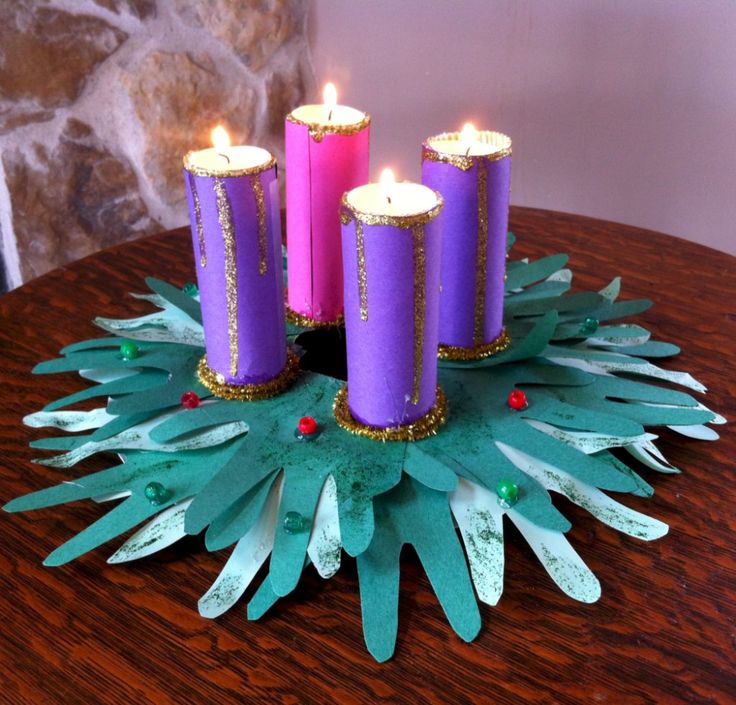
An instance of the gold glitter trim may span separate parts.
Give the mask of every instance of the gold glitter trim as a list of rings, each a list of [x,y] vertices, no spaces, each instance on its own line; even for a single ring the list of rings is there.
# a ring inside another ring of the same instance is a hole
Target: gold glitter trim
[[[487,182],[487,174],[485,162],[479,162],[477,173],[477,212],[478,220],[475,291],[474,326],[474,345],[482,344],[484,340],[487,267],[488,229]]]
[[[226,293],[230,355],[230,374],[234,376],[237,374],[238,362],[238,320],[237,316],[238,308],[237,283],[236,242],[230,201],[223,180],[216,177],[214,184],[218,217],[223,236],[224,244],[226,288]]]
[[[479,344],[469,348],[440,343],[438,347],[438,358],[447,360],[466,361],[471,361],[478,360],[489,357],[502,352],[510,346],[511,342],[511,337],[505,328],[495,340],[488,343]]]
[[[201,267],[206,267],[207,262],[206,255],[205,241],[202,222],[200,201],[196,186],[196,182],[194,176],[188,171],[188,179],[193,201],[195,220],[195,225],[197,233]]]
[[[414,291],[414,350],[413,383],[411,403],[416,405],[419,401],[423,367],[423,356],[426,304],[426,254],[424,246],[424,227],[420,225],[414,227],[412,231],[413,249]]]
[[[479,135],[484,136],[487,142],[493,138],[508,144],[504,147],[500,147],[497,151],[488,154],[480,155],[462,155],[445,153],[430,144],[431,140],[461,141],[462,137],[460,132],[447,132],[431,137],[422,144],[422,160],[438,162],[450,164],[464,171],[468,171],[476,163],[487,161],[497,161],[512,155],[512,143],[510,138],[502,133],[491,131],[480,131]]]
[[[299,357],[292,351],[287,349],[287,359],[283,370],[275,377],[267,382],[255,384],[236,384],[224,382],[221,374],[215,372],[208,365],[206,355],[201,358],[198,364],[197,373],[200,382],[211,392],[218,397],[230,400],[251,401],[269,398],[280,394],[293,384],[299,373]]]
[[[387,225],[407,229],[426,224],[434,219],[440,212],[444,205],[444,199],[436,190],[437,204],[428,211],[416,214],[400,216],[366,213],[356,209],[347,201],[347,193],[343,194],[340,210],[340,221],[345,225],[355,220],[366,225]]]
[[[358,133],[370,125],[371,120],[370,116],[366,113],[361,121],[349,125],[328,123],[324,124],[316,122],[311,122],[303,121],[290,114],[286,115],[286,121],[299,125],[304,126],[308,128],[310,137],[320,143],[326,134],[344,135],[352,135]]]
[[[363,322],[368,321],[367,284],[367,278],[363,224],[360,220],[356,220],[355,228],[357,248],[357,260],[358,280],[360,313],[360,317]]]
[[[254,167],[250,167],[236,170],[222,169],[209,169],[197,166],[190,163],[191,155],[196,152],[190,151],[184,156],[183,161],[184,169],[194,176],[215,177],[235,177],[260,174],[276,166],[276,160],[273,156],[265,163]]]
[[[250,179],[257,207],[258,229],[259,267],[259,274],[264,276],[267,272],[267,230],[265,212],[265,206],[263,188],[259,175],[252,175]]]
[[[367,425],[360,422],[355,419],[349,409],[347,385],[339,390],[333,403],[334,416],[338,425],[345,430],[356,435],[383,442],[392,441],[407,441],[412,442],[421,440],[437,433],[438,429],[446,422],[448,414],[448,406],[445,394],[438,385],[436,389],[436,402],[425,415],[412,423],[385,428]]]
[[[343,314],[339,314],[335,320],[331,321],[321,321],[302,314],[295,311],[286,304],[286,320],[290,324],[306,328],[323,328],[340,326],[344,324],[344,318]]]

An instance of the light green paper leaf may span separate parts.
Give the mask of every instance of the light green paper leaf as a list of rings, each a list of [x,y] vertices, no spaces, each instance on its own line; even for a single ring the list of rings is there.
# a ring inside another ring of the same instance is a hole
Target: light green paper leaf
[[[149,556],[171,545],[185,536],[184,525],[184,514],[191,500],[189,499],[169,507],[156,516],[153,520],[140,529],[120,546],[116,552],[108,558],[107,562],[113,564],[131,561]]]
[[[539,527],[529,522],[517,512],[510,510],[508,515],[522,534],[550,576],[562,591],[574,599],[586,603],[596,602],[600,598],[601,590],[599,581],[575,551],[563,534]]]
[[[248,532],[240,539],[220,574],[209,590],[198,602],[199,613],[205,618],[214,618],[221,615],[237,602],[250,584],[260,568],[268,557],[272,549],[274,538],[279,499],[279,487],[274,487],[258,519]]]
[[[327,580],[339,571],[341,559],[341,542],[338,513],[337,491],[334,479],[331,475],[326,478],[318,503],[311,534],[307,548],[307,553],[319,575]]]
[[[504,553],[503,516],[505,510],[500,506],[496,495],[477,484],[461,479],[456,490],[449,497],[450,506],[464,543],[473,582],[479,598],[482,602],[494,606],[498,603],[503,590],[504,568]]]

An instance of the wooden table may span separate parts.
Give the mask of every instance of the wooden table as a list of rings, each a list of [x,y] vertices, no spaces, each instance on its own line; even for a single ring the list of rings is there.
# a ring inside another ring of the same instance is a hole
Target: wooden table
[[[108,546],[62,568],[48,569],[40,564],[48,552],[102,514],[91,502],[17,515],[2,515],[0,590],[0,702],[5,703],[356,703],[658,703],[736,703],[734,586],[736,582],[734,464],[736,444],[728,427],[719,427],[724,437],[716,443],[690,441],[663,431],[661,449],[685,473],[675,477],[646,472],[657,492],[651,500],[627,496],[626,503],[670,523],[669,536],[648,544],[610,530],[564,499],[554,499],[574,525],[569,537],[603,585],[603,597],[594,605],[579,604],[564,596],[552,583],[517,533],[508,532],[506,587],[498,608],[482,606],[483,628],[475,643],[465,644],[451,632],[413,553],[404,552],[397,654],[388,664],[376,665],[363,646],[354,562],[346,559],[338,576],[325,582],[310,571],[299,588],[259,622],[247,623],[243,603],[213,622],[199,618],[195,604],[218,574],[226,555],[207,553],[198,537],[134,564],[107,565],[105,559],[114,549]],[[681,344],[683,354],[662,364],[689,371],[709,387],[708,406],[735,418],[736,258],[662,234],[588,218],[514,207],[511,226],[519,238],[515,254],[534,256],[569,251],[578,287],[599,288],[622,273],[625,297],[651,297],[657,305],[639,319],[659,338]],[[33,465],[28,442],[40,434],[21,425],[22,416],[81,386],[76,375],[30,376],[31,367],[73,341],[98,335],[90,320],[96,315],[123,316],[145,313],[149,306],[125,295],[143,289],[142,278],[150,273],[180,285],[193,278],[190,235],[182,228],[107,250],[44,276],[0,298],[3,403],[0,408],[0,501],[59,482],[67,472]]]

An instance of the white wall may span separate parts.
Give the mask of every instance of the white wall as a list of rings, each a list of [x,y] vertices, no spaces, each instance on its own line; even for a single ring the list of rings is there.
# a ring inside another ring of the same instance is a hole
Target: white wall
[[[375,178],[383,166],[395,166],[403,179],[418,179],[421,141],[430,134],[459,128],[469,119],[479,127],[504,131],[512,137],[514,153],[512,203],[573,212],[663,231],[736,254],[736,0],[491,0],[311,0],[310,41],[318,84],[331,79],[339,85],[340,101],[367,111],[373,116],[371,173]]]

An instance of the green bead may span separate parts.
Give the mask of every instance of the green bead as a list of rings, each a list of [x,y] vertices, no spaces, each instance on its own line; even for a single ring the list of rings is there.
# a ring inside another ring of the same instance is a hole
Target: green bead
[[[199,294],[197,284],[190,282],[184,285],[182,290],[186,294],[193,297]]]
[[[120,347],[120,352],[124,360],[131,360],[136,359],[139,355],[139,347],[135,343],[131,342],[123,342]]]
[[[502,479],[496,486],[496,492],[499,499],[499,503],[503,506],[509,507],[513,505],[517,502],[519,494],[519,488],[517,484],[508,479]]]
[[[152,504],[157,505],[166,501],[169,497],[169,492],[161,483],[153,481],[146,485],[144,492],[146,497]]]
[[[583,322],[580,328],[580,333],[584,335],[590,335],[596,332],[599,326],[599,322],[596,318],[592,317],[586,317]]]
[[[308,522],[300,513],[293,511],[288,511],[284,518],[283,525],[285,532],[289,534],[295,534],[303,532],[308,527]]]

